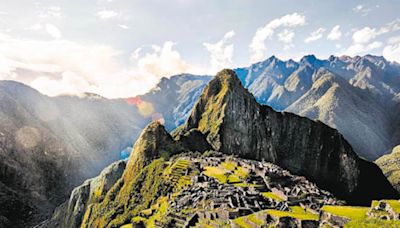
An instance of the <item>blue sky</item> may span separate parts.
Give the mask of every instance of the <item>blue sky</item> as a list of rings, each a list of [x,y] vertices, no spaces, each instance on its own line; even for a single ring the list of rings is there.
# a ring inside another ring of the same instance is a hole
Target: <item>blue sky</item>
[[[151,0],[143,1],[121,0],[89,0],[85,1],[69,0],[28,1],[20,0],[8,1],[0,0],[0,79],[9,79],[24,82],[44,93],[50,95],[69,93],[93,92],[108,97],[125,97],[143,93],[155,85],[160,77],[185,72],[204,74],[212,74],[224,67],[242,67],[274,55],[283,59],[298,59],[307,54],[314,54],[320,58],[326,58],[330,55],[363,55],[369,53],[383,56],[392,61],[400,61],[400,4],[395,1],[304,1],[208,0]]]

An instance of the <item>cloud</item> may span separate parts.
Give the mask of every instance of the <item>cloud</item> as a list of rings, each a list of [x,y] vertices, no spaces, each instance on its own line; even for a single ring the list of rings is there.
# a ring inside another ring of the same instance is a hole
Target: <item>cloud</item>
[[[387,41],[388,44],[395,44],[400,43],[400,36],[393,36],[395,37],[390,37]]]
[[[367,44],[354,44],[349,47],[345,52],[346,55],[354,56],[355,55],[363,53],[367,53],[382,46],[383,43],[379,41],[374,41],[374,42]]]
[[[340,31],[340,27],[341,26],[338,25],[334,26],[330,32],[327,37],[328,40],[339,40],[341,38],[342,34],[341,29]]]
[[[284,30],[280,33],[278,35],[278,39],[284,43],[289,44],[293,42],[293,37],[294,39],[295,33],[293,31],[286,29]]]
[[[280,27],[289,28],[293,28],[299,26],[305,25],[306,21],[305,16],[298,13],[289,14],[284,16],[280,18],[275,19],[266,24],[265,26],[258,28],[254,36],[250,45],[249,45],[251,53],[251,61],[254,62],[262,60],[264,56],[266,49],[265,40],[272,37],[276,29]]]
[[[175,47],[173,42],[167,41],[160,46],[154,45],[154,49],[138,51],[138,58],[128,64],[123,61],[124,53],[109,46],[94,44],[82,44],[61,39],[46,41],[14,38],[6,34],[0,34],[0,78],[5,79],[20,81],[29,85],[43,93],[52,96],[62,94],[81,94],[85,92],[95,93],[109,98],[128,97],[144,93],[153,87],[161,77],[190,71],[194,73],[202,73],[198,68],[184,61]]]
[[[376,29],[368,27],[365,27],[361,29],[354,32],[352,38],[354,43],[360,44],[364,44],[369,42],[374,39],[378,34],[376,31]]]
[[[399,43],[388,45],[383,48],[382,55],[387,59],[391,61],[397,61],[395,62],[400,63],[400,41]]]
[[[369,52],[373,50],[381,47],[383,43],[380,41],[373,41],[379,36],[391,32],[400,30],[400,19],[397,19],[379,28],[375,28],[365,27],[361,29],[355,31],[352,36],[352,43],[344,52],[344,54],[351,55],[355,55]]]
[[[61,17],[62,13],[61,12],[61,8],[58,6],[49,6],[51,7],[47,7],[41,10],[40,11],[38,15],[41,18],[54,18]]]
[[[210,54],[210,58],[211,68],[210,73],[215,73],[220,70],[231,66],[234,48],[234,44],[228,44],[231,38],[234,37],[235,33],[233,30],[228,32],[227,32],[221,40],[215,43],[203,43],[203,44],[206,49]]]
[[[119,13],[113,10],[102,10],[97,12],[97,16],[101,18],[102,19],[109,19],[115,17],[119,15]]]
[[[365,7],[367,6],[361,5],[357,5],[357,6],[353,8],[353,11],[362,15],[363,16],[367,16],[372,10],[372,9]]]
[[[175,43],[171,41],[167,41],[161,46],[153,45],[151,52],[145,53],[143,57],[140,57],[139,52],[141,51],[138,51],[137,63],[138,69],[140,72],[146,75],[153,75],[159,77],[166,77],[175,74],[184,73],[190,71],[195,71],[195,68],[189,64],[181,58],[180,53],[173,48]],[[135,52],[138,50],[136,48]]]
[[[142,48],[140,47],[136,49],[135,50],[132,54],[131,53],[130,59],[132,62],[136,61],[136,59],[137,61],[140,55],[141,50],[142,52]]]
[[[324,33],[326,29],[324,28],[318,28],[318,29],[310,33],[310,34],[304,41],[305,43],[309,43],[317,40],[322,38],[323,34]]]
[[[37,31],[43,29],[43,28],[42,24],[38,23],[35,24],[30,27],[26,29],[29,30]]]
[[[123,29],[129,29],[129,26],[122,24],[118,24],[118,28],[119,27]]]
[[[390,37],[387,42],[387,45],[383,48],[382,53],[383,56],[387,59],[391,61],[395,61],[398,63],[400,63],[400,36],[393,36],[395,37]]]
[[[60,30],[55,26],[51,24],[46,24],[45,27],[45,29],[49,35],[56,39],[62,38],[61,37],[62,35]]]

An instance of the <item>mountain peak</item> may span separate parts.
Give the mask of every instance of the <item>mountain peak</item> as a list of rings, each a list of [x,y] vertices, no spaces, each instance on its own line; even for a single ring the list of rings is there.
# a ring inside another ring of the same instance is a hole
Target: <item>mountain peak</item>
[[[241,157],[272,162],[296,174],[305,176],[319,185],[344,199],[356,204],[368,204],[373,198],[391,198],[399,196],[376,166],[359,158],[348,143],[338,131],[320,122],[315,121],[289,113],[276,112],[272,108],[258,104],[255,99],[242,85],[234,72],[226,69],[218,73],[204,90],[187,122],[183,127],[181,134],[191,130],[196,129],[206,136],[207,140],[213,148],[226,154],[235,154]],[[376,187],[368,187],[368,175],[377,183]]]
[[[217,74],[215,78],[221,82],[224,83],[235,84],[240,83],[240,81],[235,72],[236,71],[234,71],[230,69],[224,69],[217,73]]]
[[[183,150],[173,139],[171,135],[167,132],[165,128],[159,121],[154,121],[148,125],[142,132],[135,144],[129,159],[126,170],[127,170],[124,175],[126,181],[133,178],[136,174],[140,172],[141,168],[148,164],[154,159],[161,157],[168,157],[174,153],[178,153]]]

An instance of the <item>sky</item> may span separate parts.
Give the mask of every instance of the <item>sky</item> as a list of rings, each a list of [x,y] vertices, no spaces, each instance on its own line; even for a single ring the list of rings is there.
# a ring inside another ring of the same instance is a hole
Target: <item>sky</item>
[[[155,86],[160,78],[182,73],[190,73],[203,75],[214,74],[223,68],[245,67],[274,55],[283,60],[291,59],[298,60],[304,55],[313,54],[322,59],[327,58],[331,55],[347,55],[352,56],[369,54],[382,55],[389,60],[400,62],[400,3],[394,0],[368,1],[302,0],[277,0],[148,0],[144,1],[128,0],[0,0],[0,80],[13,80],[22,82],[47,95],[94,93],[110,98],[130,97],[144,93]]]

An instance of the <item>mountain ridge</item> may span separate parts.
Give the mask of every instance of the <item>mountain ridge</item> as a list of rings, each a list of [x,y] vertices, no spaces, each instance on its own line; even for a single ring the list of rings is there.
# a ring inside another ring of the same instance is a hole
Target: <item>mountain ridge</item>
[[[271,107],[259,105],[251,94],[241,84],[234,71],[230,70],[223,70],[208,84],[185,125],[178,130],[184,132],[190,129],[197,129],[207,136],[209,142],[215,150],[230,154],[237,154],[242,157],[259,160],[264,159],[279,165],[295,174],[303,175],[338,196],[354,204],[360,204],[371,201],[375,194],[382,194],[381,198],[396,196],[396,191],[389,191],[392,187],[376,166],[372,163],[359,159],[348,143],[338,131],[329,127],[321,122],[315,122],[304,117],[300,117],[294,114],[285,112],[281,113],[274,111]],[[370,176],[384,189],[388,189],[388,192],[379,192],[379,188],[373,191],[360,187],[366,184],[362,177],[371,172],[379,174]]]
[[[316,227],[320,224],[344,224],[350,220],[334,220],[324,221],[318,220],[317,214],[322,211],[324,205],[342,205],[327,190],[334,191],[336,195],[351,202],[363,205],[370,204],[372,199],[389,198],[399,198],[399,193],[394,190],[377,166],[358,158],[344,138],[335,130],[321,123],[291,113],[277,112],[269,107],[258,104],[255,99],[242,85],[233,70],[223,70],[206,86],[185,125],[180,127],[170,135],[159,121],[152,122],[143,131],[135,144],[124,171],[120,178],[102,199],[87,206],[81,227],[118,227],[123,225],[132,226],[192,226],[204,222],[222,227],[239,222],[240,216],[250,215],[255,212],[264,213],[272,213],[269,219],[262,217],[269,224],[281,224]],[[181,141],[186,137],[197,137],[201,133],[212,147],[211,152],[207,143],[198,146],[194,152],[183,145],[191,142],[195,144],[195,140]],[[289,223],[271,211],[295,218]],[[321,189],[309,183],[308,179],[316,181],[318,186],[326,187]],[[288,171],[271,164],[267,161],[286,167]],[[303,216],[297,215],[299,207],[304,209]],[[304,177],[292,176],[292,172],[305,175]],[[374,180],[375,186],[368,186]],[[221,219],[225,222],[213,223]],[[240,198],[244,202],[242,207]],[[46,221],[42,227],[46,227]]]

